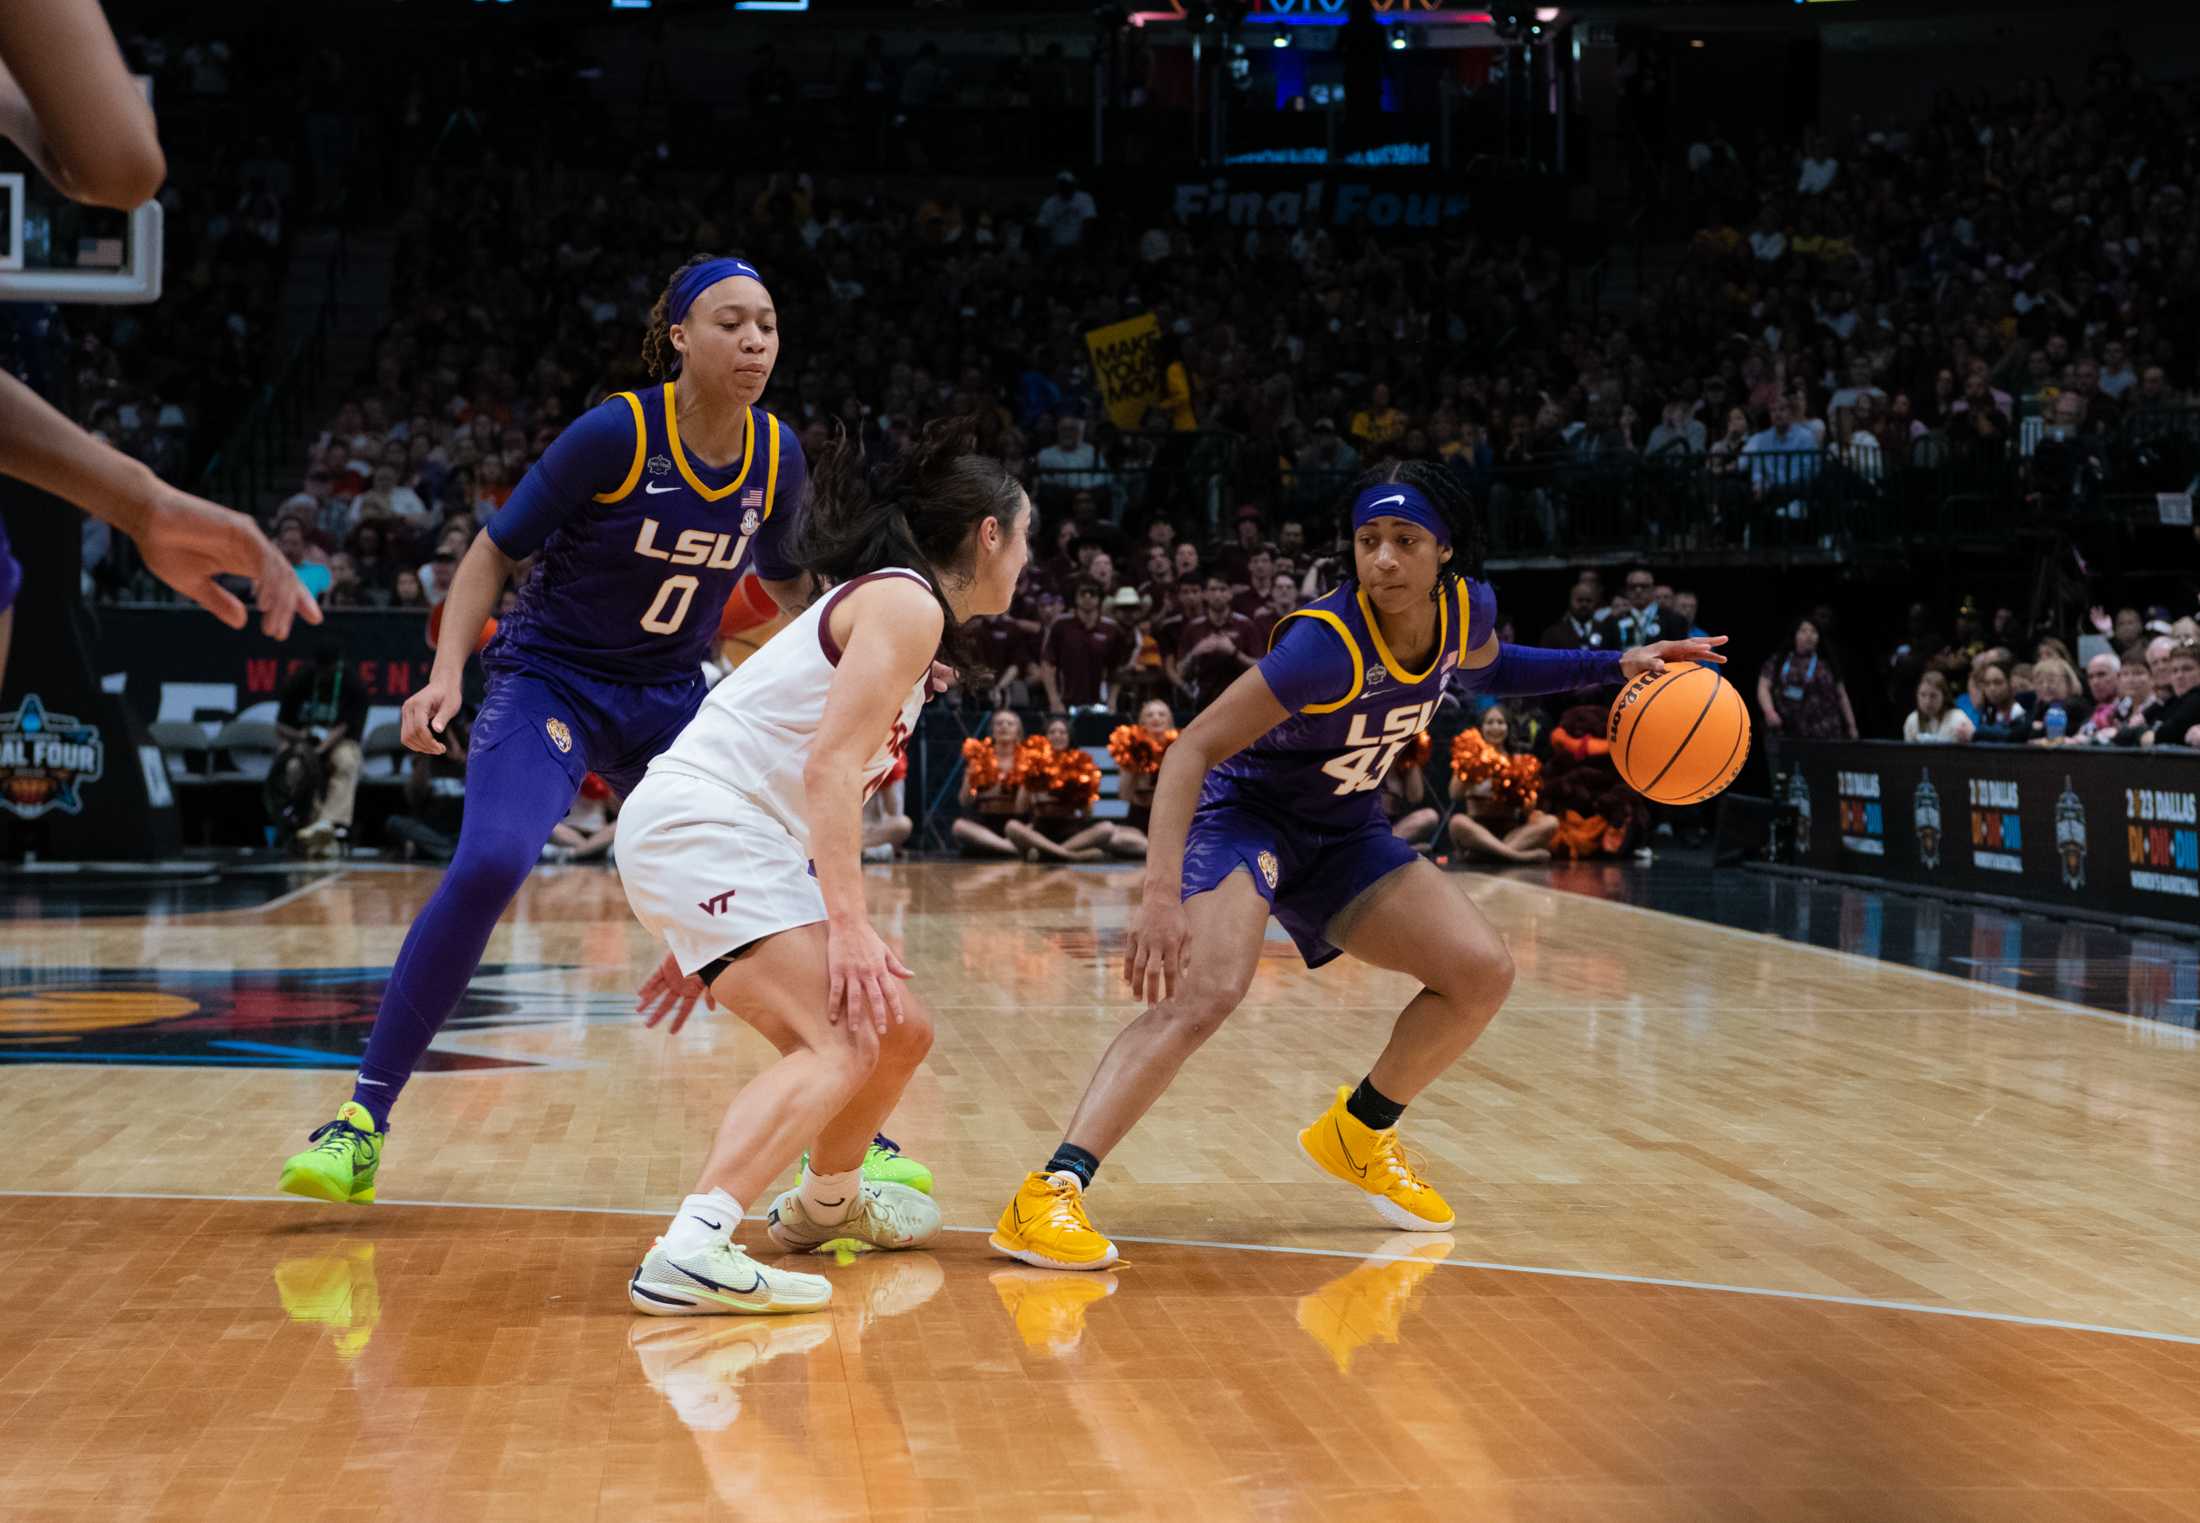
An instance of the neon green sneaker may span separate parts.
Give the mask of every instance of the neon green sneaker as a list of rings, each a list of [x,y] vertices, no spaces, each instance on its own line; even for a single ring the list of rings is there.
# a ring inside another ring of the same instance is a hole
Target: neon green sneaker
[[[337,1203],[367,1204],[375,1199],[374,1183],[386,1134],[376,1130],[371,1114],[355,1102],[346,1101],[333,1120],[309,1134],[316,1145],[287,1159],[279,1184],[286,1193]]]
[[[900,1184],[928,1195],[933,1191],[933,1172],[925,1165],[904,1156],[896,1143],[882,1134],[878,1134],[866,1152],[861,1171],[864,1180],[874,1182]],[[797,1166],[798,1175],[807,1166],[808,1155],[805,1151]]]

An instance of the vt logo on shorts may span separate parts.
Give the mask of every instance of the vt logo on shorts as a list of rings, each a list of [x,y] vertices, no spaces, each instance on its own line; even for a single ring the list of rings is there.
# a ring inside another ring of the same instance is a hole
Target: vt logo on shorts
[[[560,719],[552,717],[546,720],[546,732],[552,742],[561,753],[569,753],[572,747],[572,735],[567,725]]]
[[[736,890],[730,889],[698,902],[698,908],[714,916],[725,911],[736,894]]]

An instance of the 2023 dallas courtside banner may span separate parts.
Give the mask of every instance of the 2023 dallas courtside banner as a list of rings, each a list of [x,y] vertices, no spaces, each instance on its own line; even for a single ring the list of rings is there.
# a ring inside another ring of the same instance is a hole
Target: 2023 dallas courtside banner
[[[1803,865],[1933,887],[2023,898],[2052,907],[2075,907],[2187,924],[2200,923],[2200,752],[2092,747],[1931,746],[1884,742],[1810,742],[1770,738],[1772,769],[1796,812],[1796,854]]]

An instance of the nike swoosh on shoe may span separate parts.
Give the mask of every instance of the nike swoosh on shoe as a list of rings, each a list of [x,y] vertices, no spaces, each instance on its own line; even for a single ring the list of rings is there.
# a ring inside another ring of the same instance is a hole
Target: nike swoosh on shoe
[[[1339,1144],[1339,1152],[1353,1172],[1363,1180],[1367,1177],[1368,1168],[1355,1162],[1342,1136],[1341,1127],[1333,1120],[1332,1125]]]
[[[745,1296],[754,1295],[764,1284],[760,1272],[756,1274],[752,1285],[748,1287],[734,1287],[717,1282],[668,1259],[670,1267],[708,1289],[726,1294]]]

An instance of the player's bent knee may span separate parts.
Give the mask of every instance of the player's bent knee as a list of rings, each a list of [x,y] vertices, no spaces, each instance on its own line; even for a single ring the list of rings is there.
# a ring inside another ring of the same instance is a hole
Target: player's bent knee
[[[891,1027],[881,1041],[880,1064],[912,1069],[922,1062],[931,1049],[934,1039],[934,1028],[929,1012],[906,1004],[902,1021]]]

